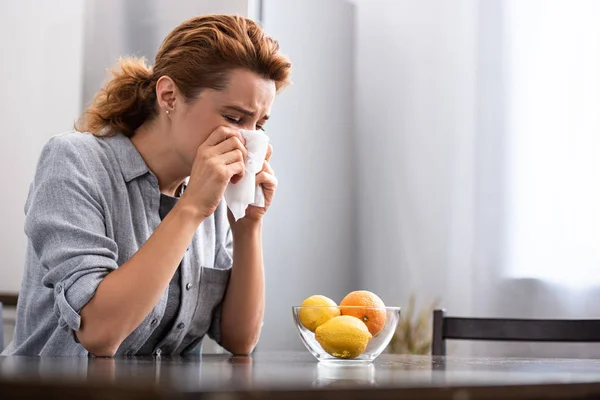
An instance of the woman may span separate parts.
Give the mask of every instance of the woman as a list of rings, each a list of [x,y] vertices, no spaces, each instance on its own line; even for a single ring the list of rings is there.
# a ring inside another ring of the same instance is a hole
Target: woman
[[[207,333],[227,350],[238,355],[250,354],[258,340],[264,311],[264,287],[261,236],[261,221],[273,198],[277,183],[269,163],[271,148],[255,181],[263,187],[266,207],[248,206],[245,217],[235,221],[221,200],[227,185],[243,177],[246,152],[240,130],[262,129],[269,115],[276,92],[288,84],[291,64],[279,51],[279,46],[253,21],[235,16],[215,15],[194,18],[181,24],[166,37],[157,54],[153,69],[136,59],[121,60],[121,70],[103,87],[76,126],[78,131],[53,137],[42,152],[26,205],[27,262],[19,299],[15,337],[4,354],[71,356],[174,355],[198,352]]]

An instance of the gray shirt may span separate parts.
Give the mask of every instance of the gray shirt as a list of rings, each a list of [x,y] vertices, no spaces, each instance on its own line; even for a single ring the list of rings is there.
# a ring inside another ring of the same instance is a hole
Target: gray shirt
[[[4,351],[4,355],[87,356],[88,352],[76,339],[74,332],[79,330],[81,322],[80,312],[93,296],[102,279],[132,257],[161,222],[159,214],[160,196],[158,181],[129,139],[121,134],[105,138],[99,138],[87,133],[71,132],[53,137],[43,148],[25,207],[25,230],[28,240],[25,269],[19,299],[14,339]],[[202,340],[206,333],[220,343],[220,309],[229,279],[232,262],[232,239],[226,215],[226,205],[222,202],[213,215],[202,222],[181,262],[181,283],[180,310],[174,323],[155,349],[155,354],[187,354],[199,352]],[[149,315],[121,344],[116,355],[135,355],[149,339],[165,312],[168,294],[168,288]]]
[[[158,322],[158,326],[143,346],[135,355],[148,355],[153,353],[161,341],[168,333],[174,324],[180,308],[181,298],[181,267],[179,266],[175,272],[169,284],[167,297],[167,301],[162,319]],[[162,221],[173,208],[177,204],[178,198],[161,194],[159,210],[159,215]]]

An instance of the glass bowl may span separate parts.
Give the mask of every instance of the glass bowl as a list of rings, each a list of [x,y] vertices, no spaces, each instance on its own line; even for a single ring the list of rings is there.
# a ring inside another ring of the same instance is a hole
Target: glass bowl
[[[321,362],[330,364],[351,365],[371,363],[383,352],[390,342],[396,330],[400,317],[401,307],[374,307],[352,306],[335,307],[331,306],[293,306],[292,308],[294,321],[300,337],[302,341],[311,354]],[[342,315],[350,314],[359,315],[363,312],[371,313],[380,311],[380,315],[385,315],[385,322],[382,329],[370,339],[364,351],[356,357],[352,358],[342,358],[334,356],[325,351],[315,337],[315,333],[305,327],[301,322],[300,317],[300,312],[304,309],[311,312],[318,312],[326,309],[331,310],[339,309]]]

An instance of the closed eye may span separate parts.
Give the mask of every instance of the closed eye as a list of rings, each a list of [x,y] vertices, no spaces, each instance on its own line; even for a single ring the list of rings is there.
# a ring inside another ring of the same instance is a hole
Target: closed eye
[[[227,120],[227,121],[236,125],[240,125],[244,123],[243,122],[242,119],[237,119],[237,118],[225,115],[222,116]],[[262,125],[257,125],[256,124],[255,129],[260,130],[264,132],[265,130],[264,126]]]
[[[228,121],[235,124],[240,124],[241,120],[239,119],[238,119],[231,117],[225,115],[224,118]]]

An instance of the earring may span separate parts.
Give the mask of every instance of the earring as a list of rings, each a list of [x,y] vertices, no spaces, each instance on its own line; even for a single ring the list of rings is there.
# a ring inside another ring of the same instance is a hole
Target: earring
[[[166,111],[167,116],[170,112],[169,110],[166,110]]]

